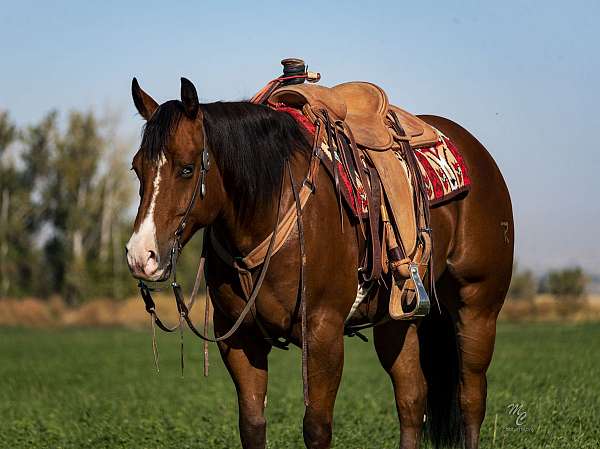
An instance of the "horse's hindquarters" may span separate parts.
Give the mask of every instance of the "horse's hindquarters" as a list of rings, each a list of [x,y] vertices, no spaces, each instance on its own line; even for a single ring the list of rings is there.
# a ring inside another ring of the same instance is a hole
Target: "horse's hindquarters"
[[[485,148],[466,130],[450,120],[433,116],[422,116],[422,118],[448,136],[458,148],[468,167],[471,180],[471,191],[462,199],[440,207],[432,215],[432,226],[434,230],[436,261],[441,264],[436,271],[440,277],[436,285],[443,308],[441,317],[434,312],[421,329],[422,352],[421,357],[428,384],[428,418],[429,434],[435,444],[458,446],[462,440],[467,448],[472,449],[479,447],[480,428],[485,415],[487,388],[486,372],[493,354],[496,320],[509,286],[512,271],[514,238],[512,208],[508,189],[496,164]],[[450,347],[442,347],[439,340],[456,342]],[[459,416],[455,421],[448,421],[449,416]],[[440,335],[441,328],[447,329],[448,334]],[[446,328],[442,323],[450,323]],[[460,380],[460,389],[456,388]]]

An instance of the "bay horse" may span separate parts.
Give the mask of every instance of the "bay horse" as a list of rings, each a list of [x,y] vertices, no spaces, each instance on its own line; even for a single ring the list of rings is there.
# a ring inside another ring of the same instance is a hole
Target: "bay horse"
[[[440,304],[424,320],[388,321],[373,328],[374,346],[382,366],[390,376],[394,390],[400,428],[400,448],[419,448],[424,426],[435,447],[463,445],[470,449],[477,449],[486,407],[486,372],[492,357],[498,316],[510,282],[513,257],[513,219],[509,192],[497,165],[482,144],[465,129],[445,118],[425,114],[422,118],[452,140],[469,166],[472,185],[468,195],[431,209],[434,249],[434,275]],[[140,181],[140,202],[132,235],[127,245],[127,260],[134,278],[161,282],[170,276],[175,231],[184,216],[187,222],[180,235],[182,246],[199,230],[206,227],[233,253],[244,256],[273,231],[280,210],[294,205],[293,181],[296,187],[308,171],[311,149],[307,133],[290,115],[247,102],[219,102],[200,105],[194,84],[182,77],[181,99],[159,104],[141,88],[134,77],[132,85],[133,103],[146,122],[139,151],[133,157],[133,167]],[[357,295],[358,270],[364,245],[355,219],[344,209],[342,227],[333,181],[323,168],[316,173],[317,187],[303,211],[306,270],[306,323],[308,399],[303,420],[303,436],[307,448],[327,448],[331,446],[334,403],[342,374],[344,355],[344,323]],[[265,400],[267,389],[268,355],[274,344],[265,335],[284,338],[299,346],[302,328],[297,308],[300,272],[299,233],[295,230],[271,261],[255,304],[255,313],[247,316],[236,333],[218,343],[220,353],[236,387],[239,407],[239,433],[244,449],[266,448]],[[215,308],[213,322],[216,337],[226,333],[246,305],[237,273],[208,246],[205,273]],[[386,289],[382,287],[361,315],[375,322],[387,311]],[[203,194],[195,198],[198,179],[202,176]],[[215,162],[205,171],[205,157]]]

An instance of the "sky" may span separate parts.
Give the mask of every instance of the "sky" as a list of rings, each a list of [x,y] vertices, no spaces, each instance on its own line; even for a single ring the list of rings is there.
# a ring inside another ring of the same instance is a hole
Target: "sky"
[[[600,274],[600,149],[595,131],[600,130],[600,32],[600,1],[489,2],[485,1],[338,2],[324,1],[181,2],[69,1],[37,2],[0,0],[0,106],[20,125],[32,124],[51,110],[91,109],[120,111],[121,131],[132,138],[134,148],[142,122],[131,101],[130,85],[133,75],[159,103],[179,96],[181,75],[194,81],[202,101],[247,99],[280,71],[280,59],[299,56],[322,75],[322,84],[331,85],[350,80],[368,80],[385,88],[392,102],[412,112],[446,116],[468,129],[487,147],[502,171],[512,196],[516,231],[516,254],[519,265],[538,271],[581,264],[590,273]]]

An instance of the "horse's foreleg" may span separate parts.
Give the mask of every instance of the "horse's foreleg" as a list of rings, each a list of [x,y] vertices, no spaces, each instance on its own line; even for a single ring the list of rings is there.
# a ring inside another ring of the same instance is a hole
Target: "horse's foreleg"
[[[308,375],[309,403],[305,410],[303,429],[304,440],[307,448],[312,449],[318,449],[329,448],[331,444],[333,415],[334,404],[342,373],[344,352],[343,335],[343,319],[338,317],[328,317],[326,313],[320,314],[316,313],[308,323]]]
[[[416,323],[405,321],[393,321],[381,325],[374,328],[374,343],[380,362],[391,378],[394,390],[401,431],[400,449],[415,449],[419,447],[427,394],[426,383],[421,367],[419,357],[419,343]]]
[[[266,445],[266,420],[264,416],[265,399],[267,390],[267,356],[270,350],[270,345],[259,336],[251,335],[239,331],[229,339],[219,342],[219,349],[223,360],[234,382],[237,391],[239,412],[239,430],[243,449],[264,449]],[[216,309],[214,320],[215,332],[217,336],[227,331],[230,323],[222,318]]]

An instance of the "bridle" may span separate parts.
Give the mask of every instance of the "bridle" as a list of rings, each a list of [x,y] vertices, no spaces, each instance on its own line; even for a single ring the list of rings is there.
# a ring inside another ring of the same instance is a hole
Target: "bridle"
[[[181,288],[176,279],[176,269],[178,257],[182,250],[181,239],[197,197],[205,198],[206,192],[206,177],[211,165],[209,152],[205,146],[201,152],[201,158],[200,173],[196,181],[190,200],[180,221],[175,231],[170,253],[170,264],[173,280],[171,285],[174,290]],[[151,303],[151,309],[154,310],[153,302],[149,294],[152,289],[140,279],[138,284],[149,313],[151,313],[148,307]],[[158,326],[162,328],[161,324]]]
[[[206,258],[206,245],[203,244],[202,253],[189,303],[185,302],[180,284],[177,282],[176,273],[177,261],[182,249],[181,239],[197,197],[205,198],[206,192],[206,176],[211,166],[210,156],[207,147],[202,147],[200,173],[193,190],[192,195],[180,222],[174,233],[170,256],[170,264],[172,275],[171,285],[179,314],[179,323],[171,327],[164,324],[157,315],[155,304],[151,292],[161,290],[150,287],[142,280],[137,284],[146,309],[150,316],[153,330],[153,344],[155,363],[158,370],[158,358],[154,324],[167,333],[180,329],[182,342],[181,361],[183,371],[183,320],[187,323],[191,331],[206,342],[216,342],[224,340],[234,334],[253,307],[265,277],[278,235],[285,173],[282,173],[275,223],[257,280],[254,284],[251,294],[246,294],[246,305],[229,331],[218,337],[212,338],[196,329],[189,316],[202,280]],[[284,83],[293,83],[307,81],[315,83],[321,78],[319,73],[307,71],[303,61],[294,59],[283,60],[285,74],[273,80],[249,101],[254,104],[263,104],[271,91]],[[298,229],[301,242],[301,309],[304,304],[304,267],[305,263],[303,230],[301,216],[302,208],[299,195],[293,181],[289,161],[286,165],[290,179],[294,199]],[[314,177],[320,164],[318,143],[320,136],[318,124],[309,165],[309,171],[301,186],[309,185],[314,194]],[[305,333],[306,311],[304,306],[303,313],[303,365],[306,365]],[[208,285],[205,311],[204,330],[206,332],[209,316],[208,309],[210,302]],[[205,229],[204,243],[216,238],[210,234],[210,226]],[[306,385],[305,381],[305,401],[307,400]],[[276,340],[273,345],[278,346]],[[265,334],[264,329],[259,325]]]
[[[204,254],[202,254],[198,270],[198,274],[191,297],[190,302],[186,305],[181,292],[181,285],[177,282],[176,271],[178,257],[182,250],[181,239],[190,215],[198,195],[203,198],[206,193],[206,187],[205,182],[207,173],[210,168],[210,156],[206,147],[203,147],[201,154],[201,160],[200,173],[197,178],[190,200],[180,221],[174,233],[170,254],[170,265],[173,279],[171,285],[176,299],[176,303],[180,318],[179,323],[174,326],[169,326],[165,325],[156,313],[156,307],[152,296],[152,292],[161,290],[149,286],[142,280],[139,281],[138,286],[142,299],[144,300],[146,311],[150,314],[152,325],[156,324],[161,329],[166,332],[173,332],[182,327],[182,322],[189,313],[194,304],[197,291],[199,287],[201,274],[204,268]],[[155,362],[157,362],[157,355],[155,349]],[[153,340],[153,348],[157,347]]]
[[[174,235],[170,256],[170,261],[173,280],[171,285],[179,315],[179,324],[170,327],[164,324],[157,314],[152,292],[157,290],[140,280],[138,286],[147,311],[150,316],[152,328],[152,342],[155,364],[158,371],[158,354],[156,339],[155,325],[166,332],[180,331],[181,363],[182,375],[184,366],[183,347],[183,322],[187,323],[191,331],[205,342],[205,375],[207,375],[207,343],[225,340],[231,337],[239,328],[249,313],[253,313],[256,323],[267,339],[276,347],[287,347],[288,341],[281,342],[277,339],[270,338],[254,312],[256,300],[267,273],[271,258],[276,251],[275,242],[283,237],[278,234],[282,214],[281,208],[284,189],[285,173],[282,174],[275,221],[272,232],[268,238],[268,246],[257,278],[249,292],[245,292],[246,304],[231,328],[225,334],[212,338],[206,335],[209,320],[210,290],[207,285],[204,321],[204,332],[197,329],[190,318],[190,312],[195,303],[196,298],[203,276],[206,258],[206,242],[215,242],[215,237],[208,226],[205,231],[202,253],[189,302],[185,302],[181,286],[176,280],[176,267],[178,257],[182,250],[181,239],[197,197],[205,198],[206,192],[206,177],[211,165],[210,157],[207,148],[203,148],[201,156],[201,169],[189,202]],[[303,205],[301,199],[302,192],[314,193],[316,189],[316,177],[320,164],[321,121],[317,121],[316,128],[307,174],[300,186],[301,192],[297,190],[291,169],[290,162],[286,161],[284,169],[288,173],[294,200],[292,207],[297,225],[300,250],[300,273],[298,307],[301,319],[301,337],[303,386],[305,404],[308,404],[307,322],[305,269],[306,261],[302,215]],[[240,271],[240,267],[234,264],[234,268]],[[223,258],[223,252],[218,256]]]
[[[275,223],[270,241],[268,250],[258,278],[243,310],[229,331],[219,337],[213,338],[206,335],[206,318],[204,333],[197,329],[190,318],[190,312],[195,302],[196,297],[202,278],[206,257],[206,246],[203,245],[202,255],[199,264],[195,282],[189,302],[185,302],[181,286],[177,281],[176,274],[176,268],[178,257],[182,250],[181,239],[190,215],[198,196],[204,198],[206,194],[206,177],[211,165],[209,152],[206,147],[202,149],[201,160],[201,168],[192,195],[180,222],[174,233],[174,238],[170,253],[172,278],[171,285],[180,319],[178,324],[174,326],[166,326],[156,313],[156,307],[152,295],[152,291],[161,291],[147,285],[144,281],[140,280],[138,284],[141,296],[144,301],[146,310],[150,314],[152,326],[156,325],[165,332],[172,332],[183,329],[182,323],[185,321],[192,332],[200,338],[208,342],[217,342],[227,339],[235,333],[253,307],[266,274],[273,251],[280,219],[281,201],[283,190],[283,176],[281,184]],[[157,362],[156,344],[153,339],[153,347],[155,351],[155,362]],[[206,238],[211,229],[206,227],[205,236],[205,241],[210,240]]]
[[[206,147],[203,147],[201,154],[201,158],[200,173],[196,181],[192,195],[184,214],[179,224],[174,233],[174,238],[170,254],[170,262],[173,275],[173,283],[178,285],[176,281],[176,265],[178,257],[182,249],[181,242],[181,238],[185,229],[189,217],[198,196],[199,194],[201,198],[204,198],[206,194],[206,177],[211,165],[210,156]]]

